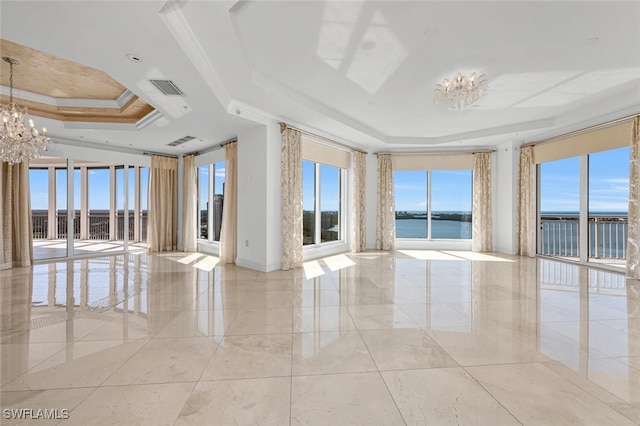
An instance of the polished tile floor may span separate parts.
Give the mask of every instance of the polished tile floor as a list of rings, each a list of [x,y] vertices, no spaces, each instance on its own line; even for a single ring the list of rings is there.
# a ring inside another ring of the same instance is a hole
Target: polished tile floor
[[[308,263],[297,271],[262,273],[230,265],[220,266],[216,258],[200,254],[135,254],[44,264],[0,272],[0,371],[2,424],[27,423],[38,416],[58,418],[32,420],[34,424],[118,425],[205,424],[339,425],[450,424],[489,425],[640,425],[640,284],[616,274],[550,260],[470,253],[413,250],[340,255]]]

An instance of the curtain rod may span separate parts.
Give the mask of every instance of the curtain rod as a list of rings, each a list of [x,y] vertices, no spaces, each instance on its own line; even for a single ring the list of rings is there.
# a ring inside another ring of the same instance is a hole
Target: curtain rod
[[[521,146],[532,146],[544,144],[574,136],[586,133],[608,127],[628,121],[632,121],[635,117],[640,116],[640,114],[636,113],[635,114],[629,115],[608,121],[582,129],[569,132],[563,134],[548,138],[538,141],[526,143]]]
[[[159,156],[171,158],[178,158],[178,156],[176,155],[167,154],[154,152],[147,151],[143,151],[142,153],[143,155],[152,156]]]
[[[238,141],[237,138],[234,138],[227,141],[223,142],[219,144],[220,147],[224,147],[224,146]]]
[[[382,155],[386,154],[403,156],[402,155],[461,155],[467,154],[484,153],[486,152],[491,153],[498,151],[495,149],[487,149],[485,150],[461,151],[426,151],[418,152],[420,151],[412,152],[376,152],[375,155]]]
[[[336,141],[331,139],[311,132],[291,126],[283,122],[279,122],[280,126],[281,133],[288,128],[310,136],[322,139],[326,141],[348,149],[352,151],[359,152],[364,154],[368,154],[367,152],[350,146]]]

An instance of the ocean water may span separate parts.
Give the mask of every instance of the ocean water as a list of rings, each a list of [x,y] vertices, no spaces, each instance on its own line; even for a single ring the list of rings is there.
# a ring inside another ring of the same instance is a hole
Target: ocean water
[[[458,221],[446,220],[432,220],[432,239],[471,239],[471,223]],[[427,238],[427,220],[423,219],[396,219],[396,238]]]

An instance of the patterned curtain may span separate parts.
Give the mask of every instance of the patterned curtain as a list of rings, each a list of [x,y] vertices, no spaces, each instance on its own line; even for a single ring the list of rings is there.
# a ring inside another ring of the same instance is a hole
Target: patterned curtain
[[[381,250],[393,250],[395,245],[395,207],[394,190],[393,169],[392,165],[391,154],[378,154],[378,165],[377,172],[378,176],[377,191],[377,215],[376,238],[376,249]]]
[[[16,266],[31,266],[33,259],[33,245],[32,222],[30,200],[29,171],[29,161],[25,161],[11,166],[5,162],[0,163],[0,186],[2,197],[0,201],[0,218],[1,222],[0,247],[0,269],[7,269]]]
[[[533,161],[533,146],[521,146],[520,151],[518,185],[518,207],[517,230],[517,254],[524,256],[534,257],[536,252],[536,176],[535,165]]]
[[[628,224],[627,275],[631,278],[640,279],[640,116],[635,116],[633,123],[630,144],[630,164]]]
[[[485,252],[493,250],[492,237],[492,206],[491,183],[491,153],[487,152],[474,154],[473,185],[472,227],[472,250],[476,252]]]
[[[197,247],[196,238],[198,234],[197,209],[197,191],[195,161],[195,155],[184,156],[183,171],[184,181],[183,198],[183,218],[182,222],[183,226],[182,244],[184,252],[193,252],[197,251]]]
[[[352,252],[362,252],[366,250],[366,218],[365,214],[366,208],[366,197],[365,193],[366,179],[366,154],[357,151],[353,153],[354,165],[354,177],[353,186],[354,190],[353,215],[353,225],[352,248]]]
[[[281,209],[282,231],[282,247],[281,270],[287,270],[302,266],[302,231],[303,227],[302,220],[303,215],[302,202],[302,168],[301,145],[301,135],[299,131],[289,128],[284,128],[282,132],[281,159]]]
[[[152,156],[149,177],[148,233],[148,252],[171,251],[176,250],[177,242],[177,159],[160,156]]]
[[[220,264],[235,263],[237,255],[237,161],[237,142],[233,142],[225,145],[225,176],[224,199],[223,213],[220,240]]]

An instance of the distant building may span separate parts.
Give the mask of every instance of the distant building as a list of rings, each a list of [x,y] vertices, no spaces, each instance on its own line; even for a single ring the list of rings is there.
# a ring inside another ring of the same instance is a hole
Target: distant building
[[[221,225],[222,221],[223,205],[224,196],[221,194],[215,194],[213,200],[213,205],[214,209],[213,213],[214,227],[214,241],[219,241],[220,239]]]

